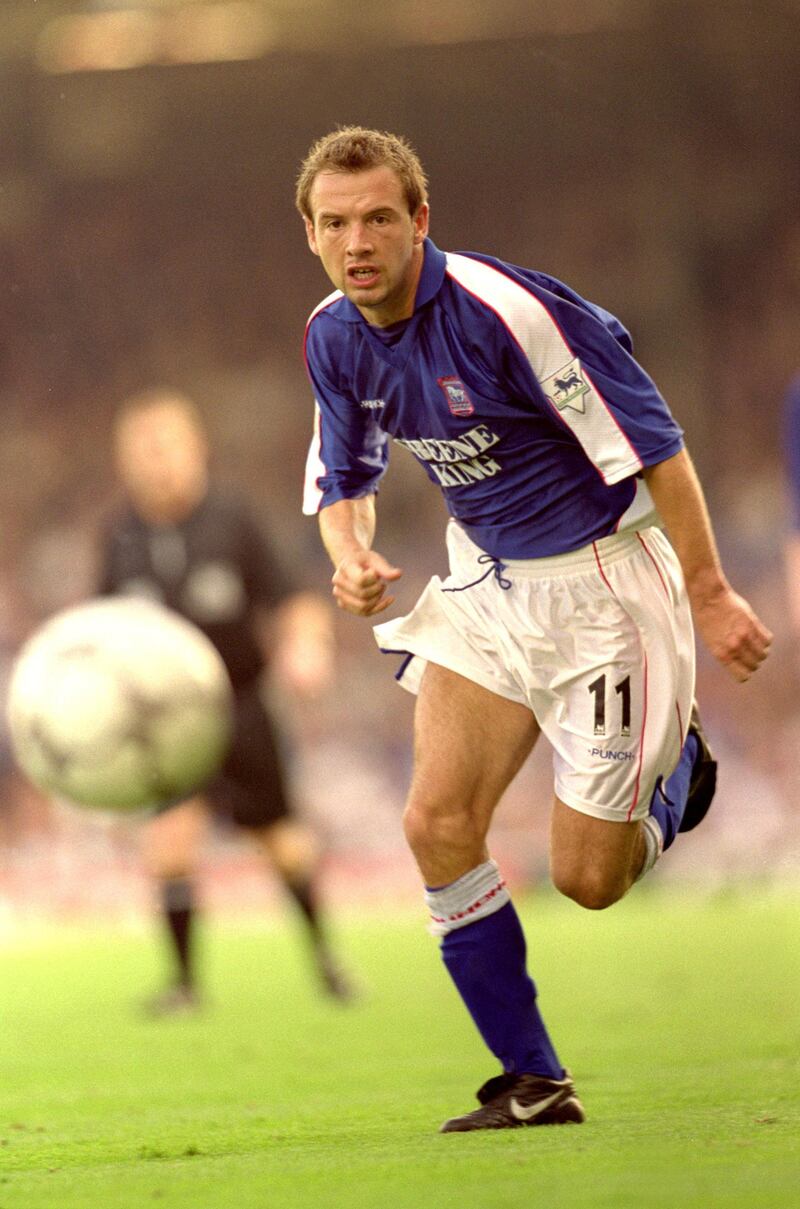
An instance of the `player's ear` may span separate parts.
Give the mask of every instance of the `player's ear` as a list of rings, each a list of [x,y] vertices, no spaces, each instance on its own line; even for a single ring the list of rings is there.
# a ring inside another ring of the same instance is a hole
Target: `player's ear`
[[[414,244],[421,244],[428,235],[429,223],[429,207],[428,203],[422,203],[413,218],[414,230]]]
[[[319,255],[319,250],[315,235],[314,225],[311,219],[304,217],[304,222],[308,244],[311,250],[315,255]]]

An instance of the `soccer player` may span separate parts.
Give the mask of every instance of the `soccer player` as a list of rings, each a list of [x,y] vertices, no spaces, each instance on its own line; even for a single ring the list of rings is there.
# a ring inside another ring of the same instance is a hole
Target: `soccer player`
[[[145,864],[159,884],[165,925],[175,965],[175,982],[151,1001],[150,1009],[157,1014],[191,1010],[199,1001],[192,937],[195,912],[194,868],[212,805],[250,835],[295,901],[306,924],[317,972],[326,992],[345,1000],[351,991],[331,953],[324,930],[315,885],[319,845],[313,830],[295,814],[288,793],[278,744],[263,701],[263,677],[272,647],[291,686],[301,691],[318,691],[330,674],[332,636],[327,602],[312,593],[297,591],[288,581],[242,500],[210,487],[207,437],[198,411],[187,397],[163,387],[129,399],[120,410],[115,433],[116,463],[128,502],[106,531],[99,588],[103,594],[130,594],[158,600],[191,620],[211,639],[223,658],[234,689],[234,738],[221,774],[207,795],[171,805],[147,824],[144,839]]]
[[[426,180],[417,156],[404,138],[351,126],[328,134],[311,148],[301,168],[295,195],[310,245],[336,289],[313,311],[306,334],[307,364],[317,402],[316,431],[308,457],[305,511],[318,514],[322,537],[334,565],[333,592],[340,608],[371,618],[388,608],[401,570],[374,549],[375,498],[391,438],[409,449],[443,492],[449,512],[450,576],[431,580],[411,614],[375,627],[379,647],[404,655],[397,677],[416,694],[415,765],[404,821],[446,967],[489,1049],[503,1068],[478,1091],[479,1108],[444,1123],[444,1132],[583,1121],[583,1109],[539,1014],[536,989],[527,972],[525,941],[509,892],[485,842],[493,811],[542,730],[554,746],[555,792],[551,825],[551,875],[557,889],[588,909],[604,909],[622,897],[676,838],[702,821],[713,797],[717,770],[694,709],[694,620],[708,647],[738,681],[746,680],[766,656],[771,636],[723,574],[701,490],[679,428],[653,383],[632,357],[630,337],[618,320],[556,279],[485,255],[443,253],[429,240]]]

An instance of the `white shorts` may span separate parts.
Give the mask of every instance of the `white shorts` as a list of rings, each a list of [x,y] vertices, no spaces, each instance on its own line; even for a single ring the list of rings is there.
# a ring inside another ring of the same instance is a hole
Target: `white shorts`
[[[690,608],[677,556],[659,528],[614,534],[568,554],[533,560],[494,560],[478,548],[453,520],[446,532],[451,575],[431,580],[410,614],[374,627],[381,650],[407,655],[396,676],[403,686],[416,693],[427,661],[443,666],[504,697],[529,707],[554,750],[555,792],[563,802],[581,812],[605,820],[630,821],[645,816],[659,779],[668,777],[676,765],[686,733],[694,692],[695,648]]]

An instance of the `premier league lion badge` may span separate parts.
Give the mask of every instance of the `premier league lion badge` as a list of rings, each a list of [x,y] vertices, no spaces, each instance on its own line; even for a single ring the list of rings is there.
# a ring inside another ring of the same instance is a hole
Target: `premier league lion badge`
[[[568,408],[585,413],[585,397],[590,389],[583,377],[580,361],[575,358],[549,377],[540,382],[546,396],[560,412]]]

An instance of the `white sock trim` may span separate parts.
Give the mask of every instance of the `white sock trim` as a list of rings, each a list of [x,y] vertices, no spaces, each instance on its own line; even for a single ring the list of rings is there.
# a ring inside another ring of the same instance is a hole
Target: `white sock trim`
[[[425,891],[425,900],[431,915],[429,930],[434,936],[443,936],[451,931],[468,925],[499,910],[510,901],[510,896],[495,860],[488,860],[445,887]]]
[[[637,881],[650,871],[663,853],[663,834],[656,820],[651,816],[647,816],[643,821],[643,833],[645,841],[645,855],[642,866],[637,876]]]

